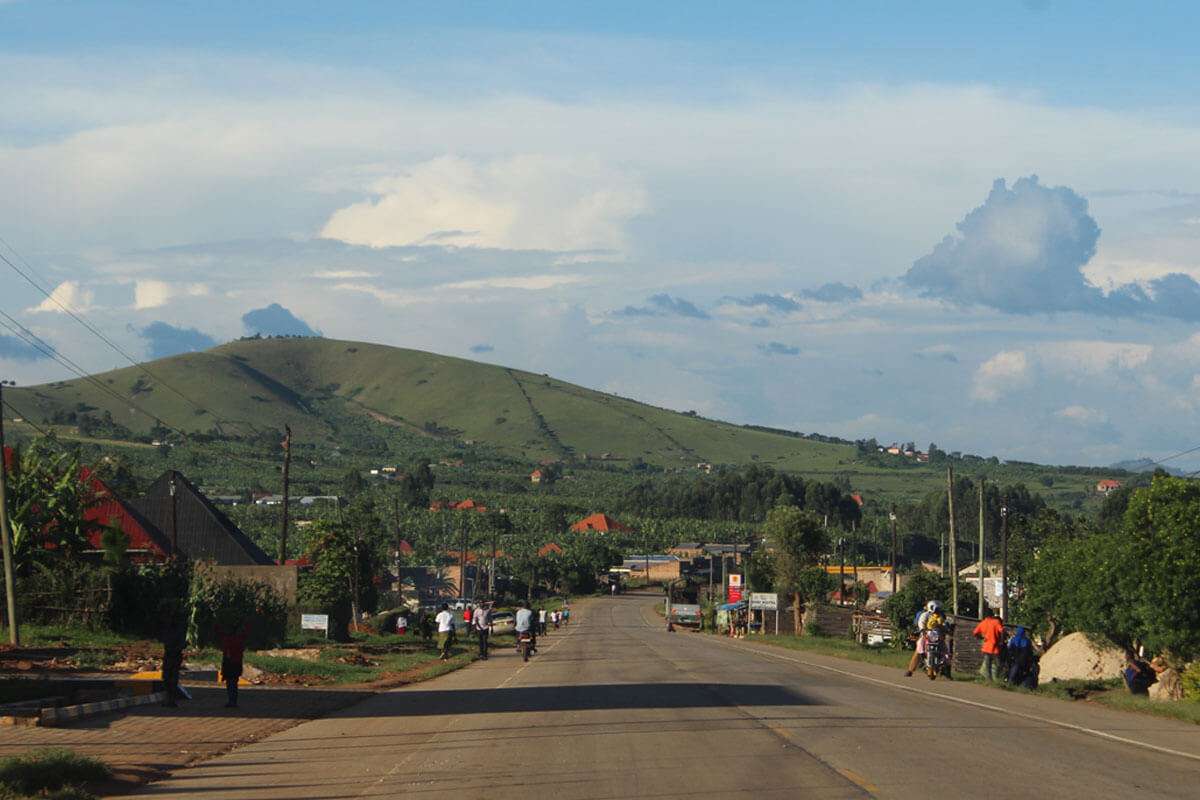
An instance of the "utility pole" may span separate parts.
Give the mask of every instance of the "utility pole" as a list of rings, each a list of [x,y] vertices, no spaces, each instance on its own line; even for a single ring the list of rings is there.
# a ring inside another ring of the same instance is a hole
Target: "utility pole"
[[[179,556],[178,525],[177,502],[177,490],[176,473],[172,471],[169,478],[169,493],[171,505],[171,531],[172,551],[175,556]]]
[[[8,513],[7,500],[7,465],[4,456],[3,397],[3,383],[0,383],[0,539],[2,539],[2,549],[10,643],[14,646],[19,646],[19,624],[16,611],[11,529]]]
[[[1008,513],[1007,498],[1002,503],[1001,512],[1001,621],[1008,623],[1008,602],[1009,588],[1007,584],[1008,560]]]
[[[402,595],[403,591],[402,582],[402,561],[401,545],[402,539],[400,522],[399,503],[399,498],[394,496],[393,501],[394,520],[396,547],[395,568],[395,582],[396,604],[400,605],[402,601]],[[340,498],[338,501],[340,515]]]
[[[983,619],[984,613],[984,574],[985,552],[985,478],[981,476],[979,483],[979,538],[978,561],[979,578],[978,585],[978,619]]]
[[[839,559],[839,605],[845,605],[845,537],[840,537],[838,541]]]
[[[461,538],[460,561],[460,579],[459,594],[460,598],[465,600],[466,596],[466,579],[467,554],[468,540],[468,522],[464,513],[461,519]]]
[[[285,436],[282,443],[284,454],[284,460],[282,476],[283,485],[282,506],[282,519],[278,562],[281,566],[286,563],[287,557],[288,528],[289,520],[289,491],[291,448],[292,433],[289,425],[285,425]]]
[[[948,495],[949,528],[948,533],[948,565],[951,581],[951,608],[953,614],[958,615],[958,577],[956,553],[957,540],[955,526],[954,497],[954,486],[953,467],[947,467]]]
[[[894,596],[898,589],[897,562],[898,558],[897,547],[897,534],[896,527],[897,517],[894,503],[889,514],[891,539],[891,591]]]

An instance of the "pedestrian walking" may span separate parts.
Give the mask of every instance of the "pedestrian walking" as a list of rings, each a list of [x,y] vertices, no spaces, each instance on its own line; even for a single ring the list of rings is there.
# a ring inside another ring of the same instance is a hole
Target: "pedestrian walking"
[[[983,656],[982,673],[986,680],[993,681],[998,679],[1000,671],[1000,658],[1002,650],[1004,633],[1004,626],[992,611],[988,611],[983,620],[979,622],[972,632],[975,637],[982,639],[981,650]]]
[[[244,670],[244,653],[249,630],[248,624],[244,622],[232,630],[228,630],[218,624],[215,631],[216,637],[222,649],[221,677],[226,686],[227,694],[226,708],[237,708],[239,682]]]
[[[448,660],[450,656],[450,648],[452,641],[454,625],[454,616],[450,611],[447,603],[442,603],[441,610],[437,615],[436,619],[438,638],[437,642],[441,660]]]
[[[408,619],[405,611],[401,611],[397,617],[396,622],[396,634],[403,637],[407,632],[408,626]]]
[[[161,675],[164,686],[165,698],[162,704],[165,707],[176,707],[178,697],[182,696],[179,686],[180,675],[187,635],[187,627],[180,601],[172,598],[162,600],[159,605],[160,619],[160,638],[164,649],[162,662]]]
[[[554,629],[557,630],[560,628],[561,618],[561,611],[557,610],[553,612],[552,618]]]
[[[538,616],[539,635],[546,635],[547,631],[547,610],[543,608],[538,611]]]
[[[564,605],[562,612],[562,620],[564,625],[569,624],[570,613],[570,609]]]
[[[1006,647],[1009,667],[1006,681],[1013,686],[1020,686],[1024,684],[1033,666],[1033,659],[1032,644],[1024,627],[1017,627],[1014,634],[1009,640]]]
[[[479,658],[483,660],[488,660],[488,644],[491,623],[490,616],[490,610],[483,606],[477,606],[474,612],[472,622],[478,640],[479,654]]]

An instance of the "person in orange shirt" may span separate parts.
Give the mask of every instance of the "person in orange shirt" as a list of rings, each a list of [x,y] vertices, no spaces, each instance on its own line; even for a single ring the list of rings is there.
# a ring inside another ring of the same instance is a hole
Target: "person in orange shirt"
[[[1002,651],[1004,635],[1004,627],[1002,623],[990,610],[973,630],[973,636],[982,639],[981,649],[983,656],[982,672],[985,678],[990,681],[995,681],[1000,670],[1000,655]]]

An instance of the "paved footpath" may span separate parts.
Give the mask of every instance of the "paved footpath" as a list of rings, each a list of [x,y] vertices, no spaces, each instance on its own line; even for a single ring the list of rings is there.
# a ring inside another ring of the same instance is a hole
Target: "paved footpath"
[[[880,668],[777,649],[768,650],[692,633],[669,633],[648,609],[649,597],[625,596],[580,602],[575,608],[571,627],[550,636],[528,665],[509,652],[426,684],[388,692],[187,769],[141,790],[135,797],[224,799],[401,797],[408,798],[713,798],[966,797],[1017,798],[1196,797],[1200,772],[1200,728],[1182,723],[963,684],[919,682]]]
[[[0,727],[0,756],[19,754],[37,747],[66,747],[101,758],[115,769],[114,789],[164,776],[190,763],[212,757],[279,732],[302,721],[315,719],[369,696],[365,691],[268,688],[251,687],[241,689],[240,709],[224,709],[225,689],[188,686],[195,699],[173,710],[151,705],[86,719],[60,727]]]

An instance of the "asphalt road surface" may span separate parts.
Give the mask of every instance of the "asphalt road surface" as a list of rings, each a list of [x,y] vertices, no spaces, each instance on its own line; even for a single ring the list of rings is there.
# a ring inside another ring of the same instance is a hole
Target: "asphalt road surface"
[[[426,684],[381,694],[325,719],[311,721],[143,788],[137,797],[251,800],[255,798],[519,798],[533,800],[580,798],[804,798],[808,797],[1019,798],[1200,797],[1200,727],[967,684],[904,678],[894,671],[774,648],[756,649],[695,633],[667,633],[644,595],[582,601],[574,609],[572,626],[551,634],[527,665],[509,651]]]

